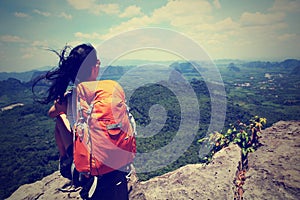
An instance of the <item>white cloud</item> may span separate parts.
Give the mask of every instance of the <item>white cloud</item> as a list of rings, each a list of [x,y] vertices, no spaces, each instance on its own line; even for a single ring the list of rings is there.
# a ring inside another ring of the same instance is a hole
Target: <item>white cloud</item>
[[[286,33],[287,34],[280,35],[276,38],[278,38],[278,40],[283,41],[290,41],[295,40],[296,42],[297,38],[299,39],[296,34],[292,34]]]
[[[1,37],[1,41],[4,42],[8,42],[19,43],[23,43],[27,42],[26,40],[18,36],[12,35],[2,35]]]
[[[38,40],[34,41],[31,43],[31,46],[35,47],[46,48],[49,46],[48,42],[46,41],[36,41]]]
[[[78,10],[87,10],[92,13],[95,14],[101,14],[103,13],[111,15],[113,14],[117,14],[120,12],[118,4],[100,4],[98,3],[94,0],[84,0],[86,1],[78,0],[68,0],[68,3],[73,7]]]
[[[239,23],[233,21],[232,18],[228,17],[228,18],[222,20],[218,22],[212,23],[204,23],[194,26],[193,30],[197,32],[219,32],[234,31],[240,28],[240,27]]]
[[[34,9],[33,12],[37,14],[41,15],[45,17],[48,17],[52,14],[48,12],[44,12],[37,9]]]
[[[175,28],[181,29],[185,28],[188,30],[202,23],[206,23],[212,20],[211,12],[212,10],[211,4],[207,1],[203,0],[196,1],[192,0],[177,0],[175,1],[169,1],[166,5],[154,10],[152,14],[148,15],[144,15],[140,17],[135,17],[130,19],[110,28],[108,33],[102,36],[103,39],[106,39],[121,32],[128,31],[133,29],[145,27],[150,26],[158,26],[165,23],[169,23]],[[133,9],[140,10],[137,8],[133,8],[133,7],[129,9]]]
[[[64,18],[68,20],[71,20],[72,19],[72,15],[70,14],[64,13],[66,12],[63,12],[59,14],[58,17],[60,17]]]
[[[243,13],[240,19],[240,23],[243,25],[248,26],[263,25],[267,25],[275,23],[278,23],[283,21],[285,17],[285,14],[281,12],[280,12],[265,14],[259,12],[253,13],[252,13],[247,12]]]
[[[130,6],[126,8],[124,12],[119,15],[122,18],[129,18],[137,16],[140,16],[144,14],[141,12],[141,8],[136,6],[137,5],[132,5],[134,6]]]
[[[98,4],[98,6],[97,4],[93,10],[92,8],[92,12],[96,14],[101,14],[103,13],[112,15],[113,14],[118,14],[120,12],[119,7],[119,5],[117,4]]]
[[[115,33],[122,32],[130,30],[137,28],[145,27],[146,26],[152,23],[151,18],[150,18],[146,15],[139,18],[133,18],[125,22],[124,22],[117,26],[116,27],[112,27],[110,30],[111,33]]]
[[[59,14],[52,13],[48,12],[43,12],[37,9],[34,9],[33,12],[43,16],[46,17],[53,16],[66,19],[69,20],[73,19],[72,18],[72,15],[70,14],[65,13],[67,12],[62,12]]]
[[[68,19],[66,20],[70,20],[72,19],[72,15],[70,14],[64,13],[66,12],[62,12],[59,14],[55,14],[48,12],[43,12],[39,10],[35,9],[34,8],[33,12],[43,16],[46,17],[53,16]]]
[[[29,59],[33,57],[35,56],[33,55],[36,55],[38,51],[39,53],[40,49],[38,49],[35,47],[28,47],[26,48],[20,48],[21,58],[24,59]]]
[[[229,16],[228,18],[227,18],[216,23],[214,27],[215,27],[215,31],[229,31],[236,30],[240,28],[240,24],[237,24],[239,23],[233,21]]]
[[[95,33],[90,33],[90,34],[79,32],[77,32],[74,34],[76,38],[89,39],[93,39],[93,40],[97,39],[98,40],[103,39],[103,36],[100,34],[93,32]]]
[[[29,15],[25,13],[21,12],[15,12],[14,14],[16,17],[25,18],[29,17]]]
[[[23,59],[28,59],[33,57],[33,54],[29,53],[25,54],[24,54],[20,57]]]
[[[193,25],[198,24],[202,22],[206,22],[211,20],[211,16],[210,14],[212,10],[211,4],[209,2],[202,0],[197,1],[189,0],[178,0],[176,1],[170,1],[164,6],[155,10],[154,11],[152,17],[151,17],[154,23],[166,22],[170,22],[170,24],[176,27],[180,27],[186,25]]]
[[[115,10],[115,15],[124,18],[122,22],[111,27],[106,34],[87,33],[77,33],[76,38],[99,39],[103,40],[108,39],[123,32],[129,31],[138,28],[142,28],[152,26],[168,28],[179,31],[194,40],[200,45],[208,51],[208,53],[214,57],[233,58],[253,58],[262,55],[268,56],[273,54],[278,55],[274,49],[283,47],[284,42],[290,44],[299,37],[293,32],[288,33],[287,28],[291,26],[287,20],[288,11],[295,11],[299,4],[294,1],[287,1],[287,5],[276,0],[273,7],[269,9],[262,10],[255,12],[246,11],[240,15],[240,19],[236,19],[229,14],[225,15],[217,15],[224,18],[215,18],[214,12],[219,12],[222,7],[219,0],[215,0],[210,2],[205,0],[176,0],[169,1],[161,7],[154,10],[148,15],[142,13],[140,8],[136,6],[129,6],[122,12],[117,13],[118,9]],[[142,43],[143,39],[137,37],[135,42]],[[95,6],[93,12],[99,13]],[[164,41],[158,36],[161,42]]]
[[[219,0],[214,0],[213,3],[216,8],[219,9],[221,8],[221,4],[220,4]]]
[[[123,22],[120,24],[116,26],[110,28],[108,32],[106,34],[98,35],[97,39],[105,40],[110,38],[123,32],[129,31],[134,29],[146,27],[151,24],[152,24],[151,19],[147,16],[145,15],[139,18],[131,18],[130,20]],[[93,38],[93,34],[83,34],[87,36],[89,35],[89,38]]]
[[[67,0],[69,4],[75,8],[75,9],[80,10],[90,9],[94,7],[93,6],[95,5],[95,0],[83,0],[85,1],[79,0]]]
[[[270,11],[279,12],[300,12],[300,1],[298,0],[284,0],[286,1],[280,0],[275,0],[273,7],[269,9]]]

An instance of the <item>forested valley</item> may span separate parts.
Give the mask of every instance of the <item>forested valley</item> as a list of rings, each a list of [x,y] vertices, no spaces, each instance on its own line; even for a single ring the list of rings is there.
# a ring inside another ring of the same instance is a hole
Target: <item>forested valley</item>
[[[23,82],[13,77],[0,81],[0,134],[1,150],[0,161],[1,168],[0,175],[0,199],[5,198],[21,185],[35,181],[58,170],[58,153],[53,135],[54,120],[47,117],[47,112],[51,105],[44,105],[34,102],[31,89],[32,81]],[[238,60],[228,61],[216,61],[216,65],[221,75],[226,94],[226,113],[224,129],[237,121],[247,122],[252,116],[259,116],[267,119],[267,127],[280,120],[300,120],[300,60],[289,59],[281,62],[247,62]],[[137,151],[141,153],[154,151],[165,146],[175,137],[180,125],[183,106],[172,90],[168,87],[168,83],[163,81],[144,85],[134,91],[128,100],[128,105],[139,127],[145,127],[152,123],[149,114],[152,106],[159,105],[165,109],[166,117],[161,129],[150,137],[141,133],[144,137],[137,136]],[[143,180],[171,171],[187,164],[205,162],[199,155],[199,145],[198,140],[206,135],[211,116],[211,98],[207,83],[201,76],[201,72],[197,71],[191,62],[176,62],[169,67],[184,76],[195,93],[198,101],[198,107],[200,114],[199,127],[192,142],[184,153],[175,161],[160,169],[151,172],[138,174],[139,178]],[[133,67],[111,66],[101,78],[117,80]],[[177,83],[176,88],[181,89],[182,84]],[[157,115],[158,119],[165,117]],[[153,160],[151,164],[157,162]]]

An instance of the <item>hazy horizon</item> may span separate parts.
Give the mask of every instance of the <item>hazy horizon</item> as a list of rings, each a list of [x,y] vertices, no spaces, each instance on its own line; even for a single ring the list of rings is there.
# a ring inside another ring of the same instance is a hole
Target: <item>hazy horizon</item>
[[[110,66],[135,66],[151,64],[151,63],[165,65],[169,65],[176,62],[191,62],[193,61],[179,60],[160,61],[154,60],[156,61],[144,60],[122,60],[120,61],[114,62],[109,65]],[[216,64],[216,65],[221,63],[224,64],[228,64],[232,62],[259,62],[283,62],[283,61],[291,59],[300,60],[300,59],[296,58],[276,59],[248,59],[250,60],[237,59],[223,58],[225,59],[220,59],[212,60],[212,63]],[[0,68],[0,73],[21,73],[38,70],[39,71],[44,71],[49,70],[56,67],[56,65],[51,65],[53,66],[48,65],[50,66],[42,66],[31,69],[26,70],[26,69],[18,71],[8,71],[10,70],[3,71],[1,67]],[[106,66],[101,66],[104,67],[108,67]]]
[[[256,0],[242,2],[238,0],[227,1],[213,0],[159,0],[147,1],[89,0],[84,1],[66,0],[41,1],[31,0],[24,1],[10,0],[1,0],[0,5],[1,24],[0,33],[0,71],[26,71],[45,66],[53,66],[57,64],[57,58],[55,54],[46,50],[49,49],[61,50],[65,44],[73,46],[83,43],[90,43],[97,47],[120,35],[142,29],[155,28],[173,31],[175,37],[164,37],[154,32],[151,38],[140,35],[129,40],[124,40],[119,44],[113,47],[114,51],[132,44],[140,44],[139,49],[156,48],[161,44],[168,44],[169,48],[167,53],[180,55],[181,49],[189,50],[189,46],[176,38],[176,34],[180,34],[192,41],[207,53],[212,60],[223,59],[262,60],[284,60],[290,58],[299,59],[300,45],[300,1],[288,0],[266,0],[262,1]],[[170,60],[168,54],[153,56],[151,60]],[[135,58],[144,58],[149,61],[149,53],[140,54]],[[107,59],[100,56],[108,50],[99,48],[100,59]],[[149,43],[143,46],[145,42]]]

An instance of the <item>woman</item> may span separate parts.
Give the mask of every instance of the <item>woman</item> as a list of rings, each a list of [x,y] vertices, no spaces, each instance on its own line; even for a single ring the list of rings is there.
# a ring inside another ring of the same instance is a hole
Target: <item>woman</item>
[[[84,81],[95,81],[98,75],[100,62],[97,58],[96,51],[92,45],[88,44],[81,44],[71,50],[68,56],[65,55],[70,48],[69,46],[65,46],[61,53],[54,51],[59,57],[59,62],[57,68],[48,72],[44,75],[40,76],[34,83],[33,88],[40,80],[45,80],[51,83],[47,96],[36,101],[45,104],[47,104],[54,101],[54,105],[49,109],[48,115],[52,118],[56,118],[55,133],[55,138],[60,157],[60,172],[65,177],[71,179],[71,173],[70,168],[72,163],[73,147],[73,135],[71,128],[74,123],[74,120],[72,116],[71,105],[71,90],[67,90],[70,83],[77,84]]]
[[[72,100],[71,96],[72,90],[67,90],[70,83],[74,84],[75,86],[81,82],[86,81],[96,81],[99,71],[100,62],[97,57],[95,48],[89,44],[81,44],[72,49],[66,57],[66,52],[71,48],[67,46],[59,53],[54,51],[59,57],[58,68],[48,72],[37,79],[32,87],[35,87],[37,83],[43,80],[49,81],[51,84],[46,97],[38,100],[39,103],[47,104],[54,101],[54,105],[49,110],[48,115],[52,118],[56,118],[55,133],[55,138],[59,152],[60,158],[60,171],[63,176],[70,179],[72,178],[71,171],[71,167],[73,160],[73,134],[71,128],[75,122],[72,113]],[[106,191],[105,193],[106,197],[103,196],[103,189],[106,183],[113,179],[120,178],[124,181],[126,179],[125,174],[120,177],[120,173],[116,173],[119,171],[113,171],[113,172],[103,176],[98,182],[97,187],[92,199],[96,198],[99,199],[114,199],[113,196],[116,196],[117,199],[128,199],[127,183],[123,185],[121,190],[118,186],[115,191],[110,184],[110,192]],[[82,195],[87,195],[89,188],[84,187]]]

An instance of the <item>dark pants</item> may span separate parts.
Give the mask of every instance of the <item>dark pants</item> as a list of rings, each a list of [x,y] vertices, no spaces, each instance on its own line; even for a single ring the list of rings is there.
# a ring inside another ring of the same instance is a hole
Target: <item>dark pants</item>
[[[95,191],[93,195],[89,200],[129,200],[128,193],[127,181],[126,177],[127,173],[120,171],[116,170],[114,171],[109,173],[102,176],[98,178],[97,186]],[[87,185],[88,188],[83,187],[83,191],[84,191],[88,192],[90,187],[88,183]],[[90,181],[93,182],[93,180]],[[83,198],[86,199],[88,198]]]

